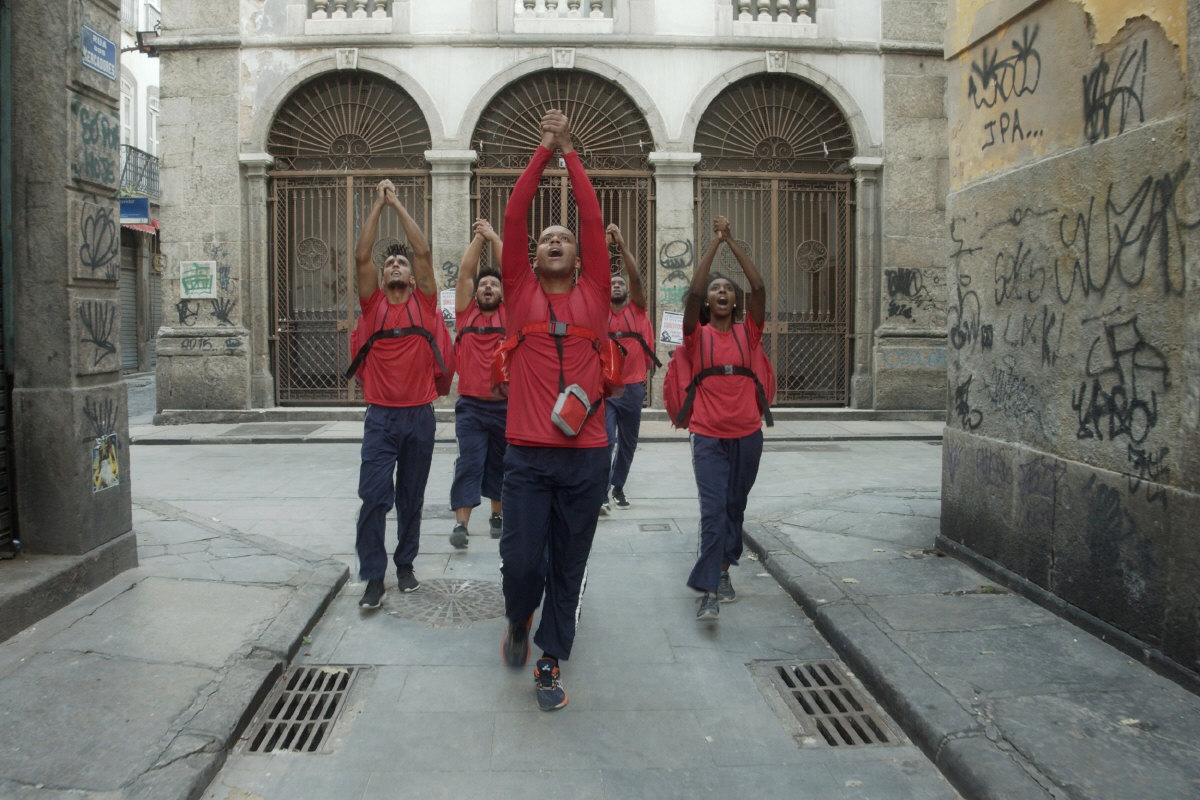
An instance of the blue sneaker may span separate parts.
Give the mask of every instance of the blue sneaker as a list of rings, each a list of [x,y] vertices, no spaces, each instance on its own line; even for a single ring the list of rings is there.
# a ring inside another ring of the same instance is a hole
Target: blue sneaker
[[[552,711],[564,707],[568,701],[567,695],[561,684],[560,673],[558,666],[552,659],[542,658],[537,661],[535,669],[535,684],[538,706],[541,711]]]

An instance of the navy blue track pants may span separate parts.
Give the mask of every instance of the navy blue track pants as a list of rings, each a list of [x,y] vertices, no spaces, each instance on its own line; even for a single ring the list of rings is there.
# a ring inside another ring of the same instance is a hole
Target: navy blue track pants
[[[569,659],[575,635],[577,610],[608,471],[607,448],[528,447],[509,444],[506,455],[502,503],[503,531],[499,547],[507,619],[522,623],[542,604],[541,621],[532,641],[545,652],[558,659]]]
[[[626,483],[638,440],[645,393],[644,383],[626,384],[624,391],[620,397],[606,399],[606,424],[609,453],[612,464],[609,476],[609,486],[623,487]],[[616,450],[615,459],[613,455],[614,443]]]
[[[690,435],[694,471],[698,490],[701,514],[698,558],[687,582],[688,586],[701,591],[716,592],[723,564],[736,565],[743,550],[742,529],[749,493],[756,479],[763,448],[763,434],[760,430],[745,437],[729,439],[710,437],[694,433]]]
[[[393,560],[398,569],[411,567],[419,549],[421,515],[434,444],[435,419],[432,404],[400,408],[369,405],[365,414],[359,482],[359,496],[362,502],[358,520],[356,545],[361,580],[383,579],[387,568],[387,552],[385,542],[385,524],[387,512],[395,505],[398,525],[398,541]]]
[[[503,486],[504,456],[507,445],[505,435],[507,401],[488,401],[473,397],[458,397],[455,406],[455,428],[458,450],[450,493],[450,509],[473,508],[479,505],[482,497],[500,501]]]

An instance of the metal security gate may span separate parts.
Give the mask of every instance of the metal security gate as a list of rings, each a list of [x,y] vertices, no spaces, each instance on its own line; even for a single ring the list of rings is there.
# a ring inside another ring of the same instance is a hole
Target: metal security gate
[[[767,291],[767,308],[763,345],[777,371],[777,405],[843,405],[848,402],[851,361],[850,317],[851,297],[849,200],[850,180],[812,180],[702,174],[698,180],[698,243],[711,239],[711,221],[717,214],[729,217],[732,231],[763,276]],[[713,268],[747,288],[740,269],[728,248],[723,248]]]
[[[763,275],[768,291],[764,344],[777,372],[777,405],[848,405],[852,357],[852,234],[853,180],[848,163],[854,151],[851,130],[840,110],[819,89],[787,74],[754,75],[729,86],[711,102],[696,130],[695,148],[703,154],[697,174],[697,249],[701,251],[712,237],[712,219],[719,214],[728,217],[734,234]],[[714,267],[746,289],[741,271],[726,247]]]
[[[360,402],[362,397],[356,381],[344,377],[349,363],[349,337],[359,312],[354,250],[359,229],[373,202],[375,187],[383,176],[394,181],[398,197],[420,227],[427,228],[428,177],[423,173],[400,175],[390,170],[386,175],[375,172],[334,176],[273,173],[272,278],[275,330],[273,345],[277,399],[280,404]],[[377,267],[382,264],[382,254],[391,243],[404,241],[404,233],[394,212],[381,215],[374,255]]]
[[[320,76],[296,90],[277,115],[268,138],[268,150],[276,161],[271,173],[270,220],[272,303],[275,325],[272,346],[277,402],[282,405],[362,402],[357,383],[344,377],[349,361],[349,337],[359,311],[354,250],[360,227],[371,206],[376,184],[385,176],[396,184],[397,196],[422,229],[429,230],[429,176],[423,153],[432,146],[428,126],[417,104],[399,86],[367,71],[341,71]],[[374,256],[377,268],[382,265],[382,254],[390,244],[405,240],[397,215],[388,211],[381,216]]]

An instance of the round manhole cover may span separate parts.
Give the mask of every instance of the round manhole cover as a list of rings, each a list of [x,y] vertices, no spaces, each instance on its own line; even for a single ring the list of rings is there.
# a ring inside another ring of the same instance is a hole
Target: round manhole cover
[[[430,579],[422,582],[418,590],[408,594],[389,592],[389,600],[385,607],[388,614],[420,622],[432,628],[454,628],[467,627],[477,621],[503,617],[505,608],[502,587],[497,582],[463,579]]]

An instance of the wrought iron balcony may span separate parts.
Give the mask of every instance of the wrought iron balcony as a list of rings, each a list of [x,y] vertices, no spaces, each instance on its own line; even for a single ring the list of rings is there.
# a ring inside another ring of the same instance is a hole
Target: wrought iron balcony
[[[160,197],[159,174],[159,158],[130,145],[122,145],[122,174],[120,191],[123,196],[143,196],[155,198]]]

